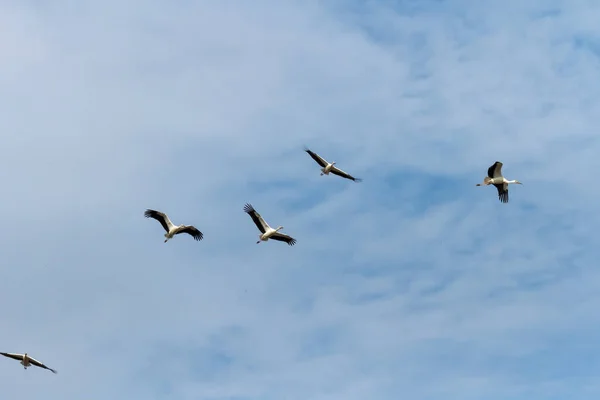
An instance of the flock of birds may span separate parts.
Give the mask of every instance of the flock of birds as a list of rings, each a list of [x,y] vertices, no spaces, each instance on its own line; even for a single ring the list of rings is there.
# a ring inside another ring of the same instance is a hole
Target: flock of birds
[[[251,204],[246,204],[243,209],[250,217],[260,231],[258,245],[262,241],[274,240],[284,242],[291,246],[296,245],[296,239],[280,232],[283,228],[283,225],[273,229],[253,207]],[[203,239],[203,233],[192,225],[174,225],[165,213],[151,209],[147,209],[143,215],[147,218],[152,218],[158,221],[166,231],[164,243],[171,239],[178,234],[184,233],[188,234],[198,241]],[[487,186],[492,185],[497,188],[499,200],[503,203],[508,203],[508,184],[523,184],[517,180],[507,180],[502,174],[502,162],[496,161],[493,165],[488,168],[488,172],[482,183],[475,184],[478,186]],[[305,150],[317,163],[321,168],[321,176],[332,174],[357,182],[361,182],[361,179],[356,178],[336,167],[334,162],[330,163],[312,151],[306,148]],[[31,357],[26,353],[22,354],[18,353],[8,353],[0,352],[0,355],[20,361],[20,364],[26,369],[33,365],[57,373],[57,371],[48,367],[41,362]]]

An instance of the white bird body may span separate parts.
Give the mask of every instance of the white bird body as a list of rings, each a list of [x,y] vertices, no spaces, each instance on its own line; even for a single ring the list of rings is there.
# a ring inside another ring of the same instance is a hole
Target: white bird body
[[[274,229],[269,226],[264,234],[258,235],[260,236],[260,240],[264,241],[268,241],[269,238],[273,236],[273,234],[274,234],[280,230],[283,229],[283,226],[279,226],[278,228]]]
[[[327,165],[323,168],[321,168],[321,172],[322,171],[320,175],[329,175],[333,167],[336,163],[337,162],[330,162],[332,163],[327,163]]]
[[[362,179],[353,177],[353,176],[343,171],[335,166],[336,162],[329,162],[324,159],[320,156],[309,149],[305,148],[305,152],[307,152],[321,167],[321,176],[325,175],[329,175],[331,173],[350,180],[361,183]]]
[[[155,210],[147,209],[143,215],[147,218],[152,218],[160,222],[166,232],[164,235],[165,238],[164,243],[171,239],[176,235],[182,233],[187,233],[193,237],[194,239],[198,241],[203,239],[203,234],[198,229],[191,225],[174,225],[166,214]]]
[[[484,186],[493,185],[497,188],[498,192],[499,200],[504,203],[508,203],[508,184],[523,184],[517,180],[507,180],[502,174],[502,169],[503,163],[496,161],[493,165],[488,168],[488,176],[484,178],[484,182],[476,185],[477,186]]]
[[[56,374],[57,371],[48,367],[41,362],[31,357],[26,353],[22,354],[16,353],[8,353],[0,352],[0,355],[20,361],[20,364],[26,369],[33,365],[45,369],[49,370]]]
[[[27,354],[24,354],[23,358],[20,362],[20,364],[24,366],[25,369],[30,366],[31,366],[30,360]]]
[[[288,243],[288,245],[292,246],[296,243],[296,239],[293,238],[288,235],[278,232],[283,229],[283,226],[279,226],[276,228],[274,230],[250,204],[245,204],[244,210],[252,219],[259,230],[260,230],[261,234],[259,234],[259,241],[255,242],[258,244],[262,241],[267,241],[271,239]]]

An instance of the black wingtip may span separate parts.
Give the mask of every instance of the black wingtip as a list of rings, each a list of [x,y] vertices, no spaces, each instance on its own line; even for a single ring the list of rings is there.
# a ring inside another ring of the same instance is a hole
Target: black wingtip
[[[246,203],[243,209],[245,211],[243,212],[250,213],[255,211],[255,210],[251,204],[247,203]]]

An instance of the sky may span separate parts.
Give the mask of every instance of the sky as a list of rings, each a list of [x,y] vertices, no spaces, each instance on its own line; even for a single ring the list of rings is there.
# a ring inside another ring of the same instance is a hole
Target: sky
[[[596,172],[600,167],[598,125],[600,110],[600,2],[588,0],[397,0],[115,1],[68,1],[0,0],[0,178],[3,185],[0,239],[0,352],[27,352],[59,373],[23,367],[11,359],[0,358],[0,381],[5,399],[83,400],[323,400],[470,399],[503,400],[595,399],[600,395],[600,285]],[[161,224],[142,216],[146,207],[163,211],[177,224],[194,224],[205,234],[201,243],[181,235],[165,244]],[[258,231],[242,208],[248,202],[271,224],[298,239],[294,247],[273,241],[257,244]],[[504,176],[524,182],[509,189],[510,203],[500,204],[494,187],[476,187],[496,160],[504,162]],[[364,181],[358,184],[335,176],[319,176],[319,166],[302,150],[306,146]]]

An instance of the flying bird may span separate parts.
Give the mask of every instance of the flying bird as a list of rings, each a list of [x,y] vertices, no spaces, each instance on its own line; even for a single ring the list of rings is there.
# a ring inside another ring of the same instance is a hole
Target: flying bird
[[[166,231],[164,243],[165,243],[176,235],[182,233],[186,233],[192,236],[196,240],[198,241],[203,239],[203,233],[198,230],[198,229],[191,225],[181,225],[177,226],[172,223],[167,215],[161,212],[155,210],[147,209],[143,215],[147,218],[152,218],[160,222],[160,223]]]
[[[23,354],[13,353],[8,353],[0,352],[1,355],[17,360],[24,366],[24,369],[26,369],[32,365],[45,369],[49,370],[56,374],[57,371],[48,367],[39,361],[33,358],[29,357],[27,353]]]
[[[329,173],[357,182],[361,182],[363,179],[356,178],[336,167],[335,166],[336,162],[332,162],[330,163],[321,157],[317,154],[305,147],[305,151],[321,166],[321,176],[325,175],[329,175]]]
[[[295,239],[285,234],[279,232],[284,226],[280,226],[275,229],[271,228],[265,221],[262,217],[249,203],[244,206],[244,211],[250,216],[257,227],[261,233],[259,236],[259,241],[255,242],[258,244],[262,241],[268,241],[269,239],[286,242],[288,245],[292,246],[297,243]]]
[[[476,185],[477,186],[482,186],[493,185],[497,188],[499,200],[504,203],[507,203],[509,199],[508,194],[508,184],[523,184],[517,180],[507,180],[502,174],[502,168],[503,164],[497,160],[493,165],[488,168],[488,176],[484,178],[484,182]]]

